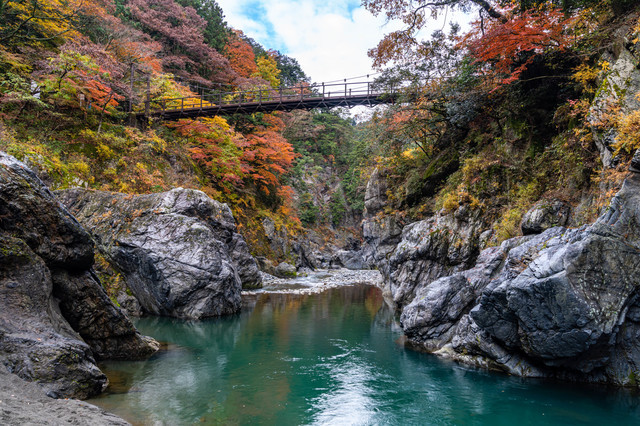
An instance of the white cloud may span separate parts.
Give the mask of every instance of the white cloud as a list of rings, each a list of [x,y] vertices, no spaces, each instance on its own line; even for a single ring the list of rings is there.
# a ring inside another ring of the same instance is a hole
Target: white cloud
[[[398,23],[385,24],[384,17],[375,17],[359,5],[361,0],[216,0],[224,11],[227,22],[233,27],[241,30],[267,48],[274,48],[298,60],[304,70],[314,82],[324,82],[360,76],[374,73],[371,60],[367,55],[368,50],[375,47],[384,34],[400,27]]]

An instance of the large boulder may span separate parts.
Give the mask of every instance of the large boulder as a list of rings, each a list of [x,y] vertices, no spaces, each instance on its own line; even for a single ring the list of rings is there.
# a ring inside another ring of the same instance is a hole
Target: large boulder
[[[411,340],[427,349],[471,364],[500,369],[520,376],[552,377],[580,381],[637,386],[636,378],[640,372],[640,251],[640,175],[635,174],[627,179],[605,214],[590,226],[577,229],[552,228],[538,235],[515,238],[482,252],[473,268],[430,282],[423,282],[412,302],[402,312],[401,321],[404,331]]]
[[[51,396],[86,398],[101,392],[107,384],[107,379],[96,366],[95,360],[102,358],[136,359],[148,356],[158,349],[155,342],[140,335],[122,312],[109,299],[90,269],[93,262],[93,246],[90,237],[79,224],[59,203],[32,171],[12,157],[0,152],[0,362],[10,371],[27,380],[39,382]]]
[[[480,251],[480,236],[483,230],[482,224],[466,206],[462,206],[454,213],[441,212],[426,220],[415,222],[404,227],[400,241],[388,257],[388,269],[382,271],[385,278],[385,287],[388,291],[393,301],[399,308],[405,306],[412,301],[418,288],[424,284],[459,271],[472,267]]]
[[[234,313],[241,308],[240,294],[242,285],[251,288],[261,286],[261,278],[256,261],[250,254],[244,239],[237,233],[234,219],[228,206],[211,199],[201,191],[179,188],[163,193],[136,196],[77,188],[56,193],[60,199],[92,234],[100,250],[122,275],[128,287],[140,303],[144,311],[151,314],[196,319]]]
[[[569,220],[570,206],[566,203],[560,200],[541,200],[533,206],[530,210],[525,213],[521,222],[521,230],[524,235],[537,234],[553,227],[562,226],[566,226]]]

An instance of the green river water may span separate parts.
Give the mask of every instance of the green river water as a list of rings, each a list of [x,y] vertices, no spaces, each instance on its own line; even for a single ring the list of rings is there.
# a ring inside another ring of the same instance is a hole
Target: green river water
[[[640,425],[640,394],[629,391],[528,380],[468,368],[429,355],[407,350],[400,343],[401,331],[393,314],[383,301],[380,289],[359,285],[333,289],[313,295],[260,293],[250,296],[241,314],[226,318],[194,322],[162,318],[144,318],[135,322],[141,332],[166,343],[166,349],[144,362],[113,362],[100,365],[112,382],[106,394],[91,401],[135,424],[183,425],[188,424],[299,425],[303,424],[366,425]]]

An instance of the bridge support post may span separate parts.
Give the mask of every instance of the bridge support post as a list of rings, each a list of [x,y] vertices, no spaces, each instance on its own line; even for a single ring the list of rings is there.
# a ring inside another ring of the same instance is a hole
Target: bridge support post
[[[128,110],[129,116],[129,126],[135,126],[136,119],[133,113],[134,91],[135,66],[133,62],[130,67],[130,77],[129,100]]]
[[[147,120],[149,119],[150,111],[151,94],[150,93],[150,74],[147,74],[146,85],[147,85],[146,90],[145,114],[146,121]]]

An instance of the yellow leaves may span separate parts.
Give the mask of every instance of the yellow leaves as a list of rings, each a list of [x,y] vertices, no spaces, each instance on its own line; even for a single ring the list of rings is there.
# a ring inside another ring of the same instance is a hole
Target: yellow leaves
[[[595,66],[591,66],[587,64],[582,64],[575,68],[571,79],[579,84],[585,92],[590,93],[595,93],[596,79],[599,73],[599,71]]]
[[[446,194],[443,201],[443,208],[449,212],[452,212],[456,210],[459,206],[458,197],[456,193],[451,192]]]
[[[617,123],[618,135],[613,146],[617,154],[621,152],[632,153],[640,147],[640,110],[636,110],[626,114],[621,114],[618,116]]]
[[[269,83],[272,88],[276,88],[280,86],[280,81],[278,78],[280,71],[277,66],[276,60],[273,55],[258,57],[256,61],[257,65],[257,72],[253,74],[253,77],[259,77],[263,79]]]
[[[634,37],[632,40],[633,45],[634,44],[637,44],[640,40],[640,20],[639,18],[636,24],[633,29]]]
[[[0,27],[0,41],[23,44],[29,42],[39,46],[47,42],[60,43],[71,39],[79,41],[85,38],[78,30],[85,16],[89,16],[95,19],[106,19],[110,15],[101,1],[91,0],[15,0],[6,2],[3,12],[3,23]]]
[[[408,160],[414,159],[415,157],[420,155],[420,153],[417,148],[410,148],[408,149],[407,149],[401,153],[402,157],[403,157]]]

